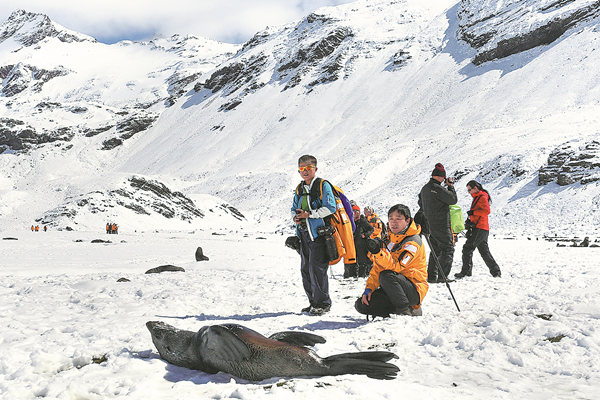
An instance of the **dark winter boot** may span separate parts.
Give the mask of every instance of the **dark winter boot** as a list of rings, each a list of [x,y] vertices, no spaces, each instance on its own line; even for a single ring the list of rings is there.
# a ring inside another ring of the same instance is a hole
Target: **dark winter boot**
[[[356,263],[351,263],[353,264],[344,264],[344,278],[357,277],[357,276],[358,270],[357,272],[358,267]]]

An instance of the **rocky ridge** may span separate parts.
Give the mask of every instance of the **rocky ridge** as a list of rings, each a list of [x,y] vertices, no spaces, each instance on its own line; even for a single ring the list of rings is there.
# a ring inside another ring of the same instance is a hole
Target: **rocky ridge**
[[[199,219],[205,218],[207,212],[214,212],[213,209],[205,210],[199,209],[192,200],[179,191],[173,191],[164,184],[156,180],[149,179],[139,176],[133,176],[121,183],[118,188],[106,191],[95,191],[67,197],[63,204],[47,212],[36,220],[37,223],[50,226],[63,228],[71,224],[77,225],[79,216],[92,214],[105,215],[121,214],[126,210],[142,216],[151,216],[168,219],[175,219],[189,223]],[[221,213],[225,213],[238,220],[245,220],[244,216],[234,207],[228,204],[218,204]]]
[[[0,26],[0,44],[10,38],[12,38],[18,43],[25,47],[28,47],[39,43],[45,39],[50,38],[56,38],[62,42],[70,43],[73,42],[81,42],[85,41],[96,42],[96,40],[86,35],[71,31],[53,22],[48,16],[41,14],[31,13],[24,10],[17,10],[4,22]]]
[[[506,57],[544,45],[550,44],[559,38],[568,30],[588,21],[600,17],[600,0],[529,0],[526,8],[521,1],[486,0],[461,0],[458,10],[459,26],[457,33],[458,38],[464,41],[478,51],[472,62],[477,66],[485,62]]]
[[[235,53],[239,46],[221,43],[191,36],[174,35],[168,38],[156,38],[147,42],[125,41],[108,46],[98,43],[95,39],[64,28],[45,15],[18,10],[0,25],[0,104],[3,120],[0,124],[0,151],[24,152],[57,141],[70,141],[79,135],[92,147],[107,150],[116,149],[135,134],[150,128],[162,111],[171,106],[191,89],[195,81],[205,72]],[[123,69],[139,63],[139,74],[132,79],[122,78],[119,63],[123,63]],[[127,56],[129,49],[141,55],[138,60]],[[105,54],[105,60],[90,58],[88,54]],[[53,81],[69,76],[58,84]],[[42,54],[53,54],[51,59]],[[107,67],[116,69],[113,74]],[[95,137],[99,135],[99,147]],[[82,116],[75,119],[74,114]]]

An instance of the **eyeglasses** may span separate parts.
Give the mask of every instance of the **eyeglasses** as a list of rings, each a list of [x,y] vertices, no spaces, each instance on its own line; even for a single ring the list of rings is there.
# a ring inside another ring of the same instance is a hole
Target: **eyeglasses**
[[[298,172],[302,172],[311,170],[317,168],[313,165],[309,165],[305,166],[302,166],[298,167]]]

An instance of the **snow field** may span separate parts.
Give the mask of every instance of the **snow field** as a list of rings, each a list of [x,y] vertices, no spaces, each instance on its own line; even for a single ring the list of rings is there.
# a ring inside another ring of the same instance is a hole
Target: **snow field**
[[[334,303],[331,312],[320,318],[298,313],[306,304],[299,272],[299,259],[295,252],[283,246],[285,236],[250,231],[215,235],[208,231],[143,233],[112,235],[90,232],[2,232],[2,237],[19,237],[19,241],[0,240],[1,303],[0,308],[0,397],[4,399],[29,399],[180,398],[184,397],[253,399],[281,397],[306,398],[325,395],[331,398],[396,398],[400,395],[416,398],[563,398],[592,399],[600,378],[597,360],[600,354],[598,287],[600,275],[596,267],[599,248],[558,248],[546,241],[490,239],[490,247],[504,274],[501,279],[492,279],[478,254],[474,256],[474,276],[450,284],[462,312],[457,312],[445,284],[432,284],[423,304],[423,318],[394,317],[369,323],[353,310],[353,302],[364,290],[364,280],[341,280],[342,265],[333,266],[329,289]],[[195,330],[207,324],[238,323],[267,335],[284,330],[305,330],[324,336],[328,343],[316,345],[315,350],[322,357],[344,352],[388,349],[398,355],[399,377],[391,381],[377,381],[354,375],[305,379],[276,378],[262,382],[248,382],[223,373],[212,375],[167,364],[158,356],[145,325],[147,320],[160,320],[182,329]],[[143,274],[147,269],[170,263],[187,269],[185,273]],[[194,262],[195,247],[202,246],[210,261]],[[459,272],[461,241],[455,251],[454,272]],[[111,244],[89,243],[96,238],[112,240]],[[106,356],[106,361],[98,364],[91,361]],[[124,276],[132,282],[115,282]],[[565,337],[555,343],[546,339]]]

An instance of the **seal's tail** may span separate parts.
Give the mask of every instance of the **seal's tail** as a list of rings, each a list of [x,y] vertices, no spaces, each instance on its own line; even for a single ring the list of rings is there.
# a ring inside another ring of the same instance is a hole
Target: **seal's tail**
[[[394,358],[398,358],[395,354],[385,351],[375,351],[371,352],[361,352],[340,354],[328,357],[323,359],[324,364],[330,369],[331,375],[354,374],[366,375],[371,378],[378,379],[383,379],[387,380],[395,378],[399,370],[397,366],[387,362]]]

